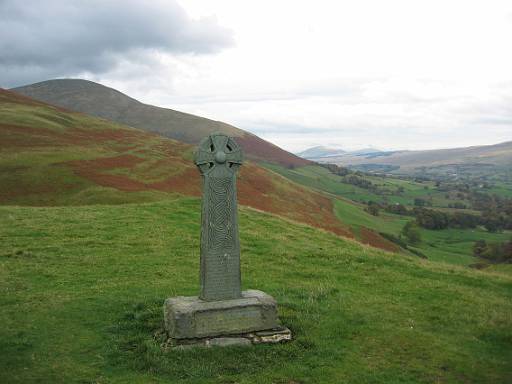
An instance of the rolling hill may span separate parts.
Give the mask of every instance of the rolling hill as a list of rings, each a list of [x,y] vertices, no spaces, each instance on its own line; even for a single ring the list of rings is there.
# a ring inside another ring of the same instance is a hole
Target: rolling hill
[[[344,150],[339,148],[332,148],[324,146],[316,146],[307,149],[296,154],[296,155],[306,159],[310,159],[310,160],[314,159],[335,156],[340,156],[348,152]]]
[[[444,169],[453,173],[453,169],[458,167],[473,167],[476,169],[493,169],[503,167],[512,167],[512,141],[499,144],[480,146],[446,149],[415,151],[396,151],[356,154],[350,153],[335,157],[321,158],[315,159],[322,162],[330,162],[345,166],[352,166],[364,168],[365,165],[375,169],[380,165],[383,169],[387,167],[396,173],[414,173],[419,171],[423,171],[427,168],[432,170],[437,168],[441,170]]]
[[[142,103],[116,90],[91,81],[76,79],[57,79],[37,83],[12,89],[13,91],[34,99],[75,111],[80,112],[151,132],[187,143],[196,144],[204,137],[212,132],[219,131],[235,137],[250,159],[268,161],[286,166],[297,166],[309,164],[310,162],[286,151],[262,139],[257,136],[228,124],[165,108],[158,107]]]
[[[46,104],[6,90],[0,90],[0,204],[45,206],[123,203],[160,200],[180,194],[200,197],[201,182],[199,174],[192,161],[193,146],[158,135]],[[351,231],[340,222],[334,214],[332,198],[301,186],[248,160],[241,170],[238,181],[240,203],[294,220],[323,228],[338,234],[351,237]]]

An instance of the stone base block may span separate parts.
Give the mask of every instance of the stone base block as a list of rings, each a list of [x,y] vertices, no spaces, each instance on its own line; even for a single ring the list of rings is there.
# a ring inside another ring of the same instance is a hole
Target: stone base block
[[[248,333],[244,334],[195,339],[169,339],[162,345],[165,350],[170,349],[182,350],[199,347],[207,348],[210,347],[250,346],[254,344],[271,344],[282,343],[291,340],[292,336],[290,330],[285,327],[275,329]]]
[[[164,306],[164,314],[165,326],[168,336],[178,344],[187,339],[212,340],[217,337],[224,336],[242,335],[242,338],[247,339],[244,335],[256,332],[270,330],[281,330],[278,319],[276,301],[270,296],[263,292],[255,290],[242,291],[242,297],[238,299],[215,301],[204,301],[196,297],[177,297],[166,299]],[[233,342],[232,339],[225,342]]]

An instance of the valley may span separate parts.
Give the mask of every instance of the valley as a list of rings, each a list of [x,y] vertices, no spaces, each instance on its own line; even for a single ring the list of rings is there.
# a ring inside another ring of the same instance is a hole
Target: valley
[[[415,220],[414,216],[393,214],[384,208],[389,207],[401,206],[410,210],[418,204],[425,204],[428,208],[453,214],[465,214],[480,217],[481,213],[472,209],[469,193],[461,194],[452,184],[447,187],[439,181],[416,181],[410,178],[385,177],[375,175],[349,172],[344,176],[336,175],[324,166],[309,166],[292,169],[267,163],[266,167],[298,183],[336,196],[335,211],[340,220],[349,225],[357,238],[364,242],[372,243],[365,234],[368,229],[378,234],[391,235],[398,238],[406,223]],[[438,230],[420,229],[424,241],[411,247],[425,257],[432,260],[464,265],[472,265],[481,261],[473,256],[472,248],[477,239],[493,243],[501,243],[510,240],[512,236],[510,228],[497,232],[491,232],[479,225],[472,228],[449,228]],[[507,185],[497,184],[484,189],[484,196],[496,194],[508,200],[510,190]],[[368,201],[380,205],[378,215],[373,215],[368,212]],[[478,193],[483,193],[477,182],[472,189]],[[351,182],[350,177],[356,177],[357,183]],[[388,250],[393,248],[388,245]]]
[[[9,91],[2,91],[0,113],[3,150],[0,157],[0,198],[3,204],[44,205],[120,204],[157,201],[179,195],[200,196],[199,176],[191,162],[193,145],[164,137],[145,123],[142,130],[53,106]],[[404,225],[415,220],[414,215],[397,214],[385,207],[399,206],[411,210],[419,204],[443,212],[481,216],[480,212],[472,209],[471,193],[494,194],[506,199],[511,197],[512,188],[505,174],[474,175],[466,178],[432,177],[426,172],[419,176],[372,173],[323,164],[297,162],[294,156],[257,138],[249,151],[250,162],[243,167],[239,178],[240,200],[242,204],[327,230],[391,252],[460,265],[490,266],[485,260],[474,257],[472,247],[476,241],[483,240],[489,243],[505,243],[512,235],[508,227],[492,233],[480,225],[470,228],[420,229],[422,242],[408,245],[400,238]],[[100,104],[104,106],[96,115],[105,115],[107,104],[110,116],[120,116],[137,101],[116,91],[94,83],[77,80],[65,80],[42,83],[22,88],[25,94],[33,93],[39,97],[82,110],[93,110]],[[171,118],[176,111],[157,111],[169,118],[169,126],[182,131],[170,134],[178,137],[181,132],[193,130],[193,126],[180,126],[181,119]],[[190,119],[200,121],[208,131],[217,129],[220,123],[190,115]],[[376,204],[379,214],[368,213],[369,203]],[[234,132],[237,140],[247,134],[240,130]],[[91,103],[99,94],[101,103]],[[459,191],[462,185],[468,190],[464,193]],[[158,108],[144,105],[145,109]]]

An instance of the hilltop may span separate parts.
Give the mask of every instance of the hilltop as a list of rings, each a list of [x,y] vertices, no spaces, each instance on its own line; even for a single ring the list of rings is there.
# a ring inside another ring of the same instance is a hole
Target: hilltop
[[[310,162],[286,151],[246,131],[225,123],[165,108],[158,107],[142,103],[116,90],[91,81],[79,79],[55,79],[15,88],[12,91],[40,101],[71,110],[110,120],[115,122],[155,133],[190,144],[197,144],[204,137],[213,132],[218,131],[234,137],[251,159],[261,161],[268,161],[287,166],[297,166],[306,165]]]
[[[177,195],[200,196],[201,188],[200,176],[192,160],[193,146],[138,129],[46,104],[0,88],[0,204],[31,205],[42,206],[127,203],[167,199]],[[248,160],[242,168],[238,179],[239,199],[240,203],[264,211],[271,212],[287,218],[323,228],[338,234],[351,237],[351,231],[334,215],[332,198],[296,184],[271,171]]]

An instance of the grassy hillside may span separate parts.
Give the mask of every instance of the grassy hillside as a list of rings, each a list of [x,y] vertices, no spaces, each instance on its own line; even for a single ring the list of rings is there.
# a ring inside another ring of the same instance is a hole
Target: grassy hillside
[[[201,182],[199,174],[192,161],[193,146],[143,131],[38,102],[8,91],[0,91],[0,204],[37,205],[70,205],[122,203],[160,200],[176,194],[199,196],[201,192]],[[240,203],[259,209],[278,214],[284,217],[317,226],[345,236],[351,236],[350,230],[334,216],[332,199],[294,183],[249,161],[241,169],[238,182]]]
[[[287,166],[292,165],[297,166],[311,163],[288,152],[254,135],[228,124],[173,110],[144,104],[118,91],[90,81],[75,79],[60,79],[42,82],[13,89],[15,91],[28,97],[75,111],[81,112],[152,132],[187,143],[196,144],[204,137],[213,132],[220,131],[237,138],[237,143],[241,145],[250,158],[257,160],[266,160]]]
[[[420,183],[409,180],[404,180],[389,177],[385,178],[369,175],[364,176],[365,179],[377,185],[381,191],[388,191],[389,193],[377,194],[367,189],[344,182],[343,178],[332,173],[324,167],[317,165],[313,165],[294,168],[288,168],[269,163],[263,164],[268,168],[295,182],[348,199],[361,202],[366,202],[370,200],[378,202],[386,201],[390,203],[398,203],[406,205],[413,205],[414,199],[419,198],[431,199],[436,207],[445,207],[450,203],[456,202],[456,200],[445,199],[444,194],[434,190],[434,182],[426,182]],[[399,193],[395,193],[399,187],[403,188],[403,192]]]
[[[491,243],[504,242],[510,239],[511,235],[509,231],[498,233],[491,233],[479,227],[474,229],[456,229],[452,228],[441,230],[433,230],[421,229],[422,242],[412,248],[419,251],[431,260],[459,265],[470,265],[479,261],[473,256],[472,247],[476,240],[484,240]],[[382,212],[377,216],[372,216],[364,210],[364,206],[358,206],[342,200],[336,200],[335,205],[335,211],[339,218],[351,227],[357,239],[374,245],[366,230],[370,229],[377,233],[384,232],[398,237],[402,229],[407,222],[415,219],[411,217],[396,215]]]
[[[240,211],[243,287],[262,289],[277,298],[282,321],[293,330],[295,341],[282,345],[178,352],[161,350],[162,304],[165,298],[174,295],[195,295],[198,289],[200,200],[196,198],[179,198],[154,203],[71,207],[0,207],[0,288],[3,293],[0,297],[0,382],[5,383],[288,383],[509,383],[512,379],[512,278],[504,274],[474,270],[381,252],[309,227],[296,224],[244,207]]]
[[[398,236],[404,225],[409,221],[414,220],[414,217],[394,215],[382,211],[376,218],[365,211],[367,201],[392,204],[399,203],[410,207],[414,205],[414,199],[419,198],[429,201],[437,209],[451,210],[446,208],[451,204],[463,201],[454,197],[446,198],[446,193],[435,188],[435,182],[416,182],[412,180],[405,180],[389,177],[384,178],[365,174],[364,178],[380,188],[381,194],[345,182],[343,178],[330,172],[325,168],[317,165],[301,167],[291,169],[268,163],[265,166],[295,182],[339,197],[335,202],[335,211],[340,220],[351,227],[356,239],[387,250],[393,250],[392,246],[375,235],[379,233],[385,233]],[[473,229],[420,230],[424,241],[413,248],[419,251],[432,260],[462,265],[469,265],[478,261],[472,254],[472,246],[476,240],[485,240],[490,243],[507,241],[512,235],[509,230],[501,233],[490,233],[481,227]],[[506,196],[505,190],[510,193],[512,189],[504,187],[500,194]],[[479,214],[469,210],[457,210],[461,212]],[[494,193],[496,189],[491,189],[488,193]],[[399,187],[403,192],[396,193]]]

